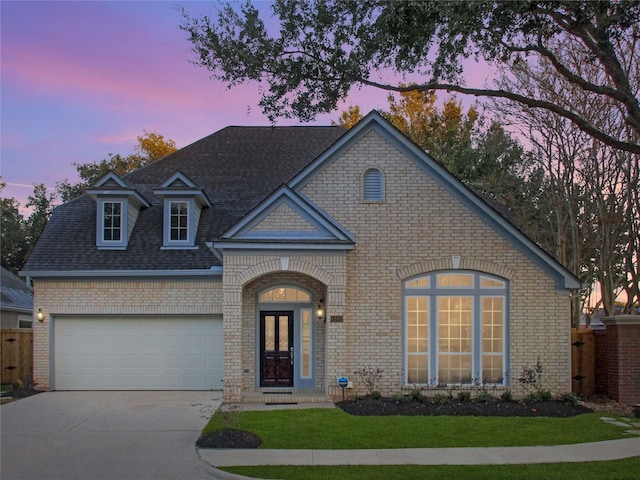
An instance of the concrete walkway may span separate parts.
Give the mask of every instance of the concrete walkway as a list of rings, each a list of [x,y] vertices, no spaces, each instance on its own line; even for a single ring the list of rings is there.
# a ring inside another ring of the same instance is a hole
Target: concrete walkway
[[[374,449],[358,450],[284,450],[262,449],[200,449],[199,454],[202,460],[216,467],[272,465],[400,465],[408,464],[419,465],[467,465],[478,464],[489,465],[502,464],[561,463],[616,460],[640,455],[640,437],[626,439],[570,445],[523,447],[455,448]]]

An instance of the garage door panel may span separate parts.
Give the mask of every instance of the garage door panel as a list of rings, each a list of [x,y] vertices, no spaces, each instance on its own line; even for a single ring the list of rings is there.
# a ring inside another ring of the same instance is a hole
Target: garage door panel
[[[203,390],[222,388],[222,320],[218,318],[193,317],[163,318],[132,317],[128,318],[56,318],[54,322],[54,388],[60,390]]]

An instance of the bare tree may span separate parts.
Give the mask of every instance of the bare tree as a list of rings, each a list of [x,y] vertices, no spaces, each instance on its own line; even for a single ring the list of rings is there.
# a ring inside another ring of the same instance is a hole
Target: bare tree
[[[532,147],[536,160],[544,172],[549,190],[550,205],[555,231],[555,243],[553,250],[557,258],[589,286],[580,295],[583,301],[590,296],[593,283],[598,282],[601,288],[601,302],[606,314],[613,314],[617,294],[623,289],[631,296],[625,307],[628,311],[637,299],[637,285],[634,292],[633,280],[638,278],[637,253],[638,204],[636,191],[638,155],[612,148],[587,135],[565,119],[541,111],[500,103],[497,107],[518,125]],[[598,128],[631,142],[637,141],[636,134],[625,125],[623,113],[601,96],[590,95],[570,84],[550,66],[543,62],[536,65],[520,64],[502,72],[500,83],[508,83],[512,89],[526,95],[533,94],[560,105],[569,104]],[[597,65],[593,65],[571,41],[555,46],[565,63],[593,82],[601,81],[604,74]],[[622,39],[617,46],[629,53],[625,68],[638,69],[634,43],[626,45]],[[573,317],[575,326],[580,312],[576,301]]]

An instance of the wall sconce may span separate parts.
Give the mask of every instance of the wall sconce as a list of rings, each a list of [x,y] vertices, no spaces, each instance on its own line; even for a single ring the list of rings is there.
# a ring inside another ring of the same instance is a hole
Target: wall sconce
[[[319,321],[320,320],[324,320],[324,323],[326,323],[325,313],[323,303],[324,299],[320,299],[316,308],[316,315]]]
[[[45,319],[45,313],[41,310],[43,309],[39,308],[36,314],[36,319],[41,323],[43,323]]]

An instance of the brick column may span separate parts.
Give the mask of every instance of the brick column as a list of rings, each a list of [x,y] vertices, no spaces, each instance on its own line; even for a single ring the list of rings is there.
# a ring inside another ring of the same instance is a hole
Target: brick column
[[[327,289],[327,300],[326,304],[327,312],[326,335],[326,391],[330,398],[341,398],[342,392],[337,383],[337,379],[341,376],[349,375],[346,369],[346,356],[347,352],[346,329],[345,322],[349,322],[349,318],[344,317],[345,300],[346,296],[344,283],[336,285],[329,285]],[[338,278],[347,278],[344,275]]]
[[[596,353],[603,356],[603,367],[606,378],[606,396],[625,404],[640,404],[640,315],[620,315],[603,319],[606,329],[602,344],[603,350]]]

